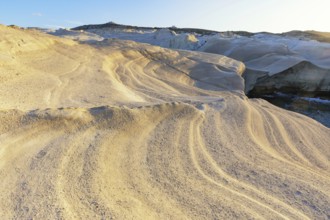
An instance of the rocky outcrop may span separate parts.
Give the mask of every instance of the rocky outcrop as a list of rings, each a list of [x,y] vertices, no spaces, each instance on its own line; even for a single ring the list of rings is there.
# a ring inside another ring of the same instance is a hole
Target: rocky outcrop
[[[278,92],[293,94],[295,95],[309,97],[325,97],[330,98],[330,70],[321,68],[307,61],[303,61],[279,73],[270,76],[266,74],[263,75],[257,74],[261,77],[257,79],[252,89],[249,94],[253,96],[258,96],[258,94],[270,94]],[[247,76],[247,78],[251,78],[251,76]]]
[[[289,93],[311,97],[322,96],[329,96],[330,88],[330,44],[307,40],[304,41],[297,38],[281,37],[274,35],[262,34],[249,37],[234,36],[225,38],[217,37],[210,38],[204,46],[198,49],[207,52],[221,54],[244,62],[246,66],[246,71],[243,75],[245,79],[245,92],[253,97],[276,92]]]

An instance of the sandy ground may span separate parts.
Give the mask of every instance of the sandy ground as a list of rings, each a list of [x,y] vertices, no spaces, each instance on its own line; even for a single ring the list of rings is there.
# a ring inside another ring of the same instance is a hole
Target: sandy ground
[[[34,31],[20,30],[0,26],[0,196],[0,219],[300,219],[330,219],[330,129],[307,117],[281,109],[259,99],[249,99],[243,94],[244,86],[241,74],[244,70],[244,64],[225,57],[195,52],[175,51],[129,41],[109,40],[92,45],[85,45],[69,40],[45,35]]]

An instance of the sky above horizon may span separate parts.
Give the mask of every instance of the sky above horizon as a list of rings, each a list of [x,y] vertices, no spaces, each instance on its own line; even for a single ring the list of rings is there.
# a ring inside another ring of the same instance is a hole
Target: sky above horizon
[[[208,29],[220,31],[236,31],[240,30],[254,32],[266,31],[279,33],[294,30],[313,30],[330,32],[330,15],[329,11],[330,5],[330,0],[202,0],[123,0],[121,1],[115,0],[16,0],[3,0],[0,11],[0,24],[10,25],[13,24],[24,27],[61,28],[69,28],[87,24],[97,24],[106,23],[112,21],[116,23],[139,26],[164,27],[176,26],[182,28],[187,27]]]

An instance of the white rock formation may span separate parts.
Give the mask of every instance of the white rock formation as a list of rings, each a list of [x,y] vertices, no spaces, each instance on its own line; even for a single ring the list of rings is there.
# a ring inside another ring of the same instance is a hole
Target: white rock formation
[[[314,40],[304,39],[289,36],[285,37],[272,34],[257,34],[249,37],[241,36],[231,32],[212,35],[204,35],[189,33],[176,33],[168,29],[151,29],[145,30],[114,28],[94,28],[87,31],[102,38],[116,38],[135,41],[174,49],[195,50],[224,55],[243,62],[246,66],[246,71],[244,75],[246,87],[244,92],[248,93],[252,91],[258,93],[271,93],[277,91],[288,92],[292,92],[303,95],[312,96],[319,94],[326,95],[330,90],[330,44],[318,42]],[[72,37],[73,34],[67,34]]]
[[[229,38],[224,38],[216,36],[210,38],[204,46],[199,49],[206,52],[222,54],[241,61],[245,63],[247,71],[244,75],[246,82],[246,92],[252,90],[255,86],[268,88],[269,91],[276,90],[295,91],[303,93],[325,93],[330,91],[330,44],[326,43],[322,43],[312,40],[300,40],[297,38],[283,37],[267,34],[258,34],[252,37],[243,37],[237,36]]]

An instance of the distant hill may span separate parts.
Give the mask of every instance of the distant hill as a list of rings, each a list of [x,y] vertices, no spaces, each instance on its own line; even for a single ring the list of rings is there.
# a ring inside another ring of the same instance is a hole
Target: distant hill
[[[186,33],[195,33],[205,35],[209,35],[211,34],[222,33],[218,31],[209,30],[205,29],[191,28],[178,28],[174,26],[170,27],[145,27],[126,25],[119,24],[112,22],[107,22],[109,23],[101,24],[96,24],[79,26],[71,29],[74,30],[85,30],[92,29],[111,28],[124,29],[143,30],[157,30],[166,28],[177,33],[185,32]]]
[[[298,31],[294,30],[296,31],[292,31],[281,34],[283,36],[288,36],[295,37],[303,39],[311,39],[316,40],[320,42],[323,42],[330,43],[330,33],[328,32],[309,31]]]
[[[79,26],[71,29],[74,30],[87,30],[92,29],[113,28],[122,29],[145,30],[157,30],[166,28],[177,33],[195,33],[203,35],[208,35],[220,33],[225,33],[230,32],[237,35],[249,37],[258,34],[272,34],[276,35],[281,36],[295,37],[303,39],[309,39],[316,40],[320,42],[325,42],[330,43],[330,32],[308,31],[301,31],[293,30],[295,31],[286,32],[278,34],[279,33],[261,32],[256,32],[256,33],[245,31],[226,31],[224,32],[204,29],[194,28],[178,28],[174,26],[170,27],[144,27],[128,25],[118,24],[114,22],[109,22],[104,24],[94,24]]]

